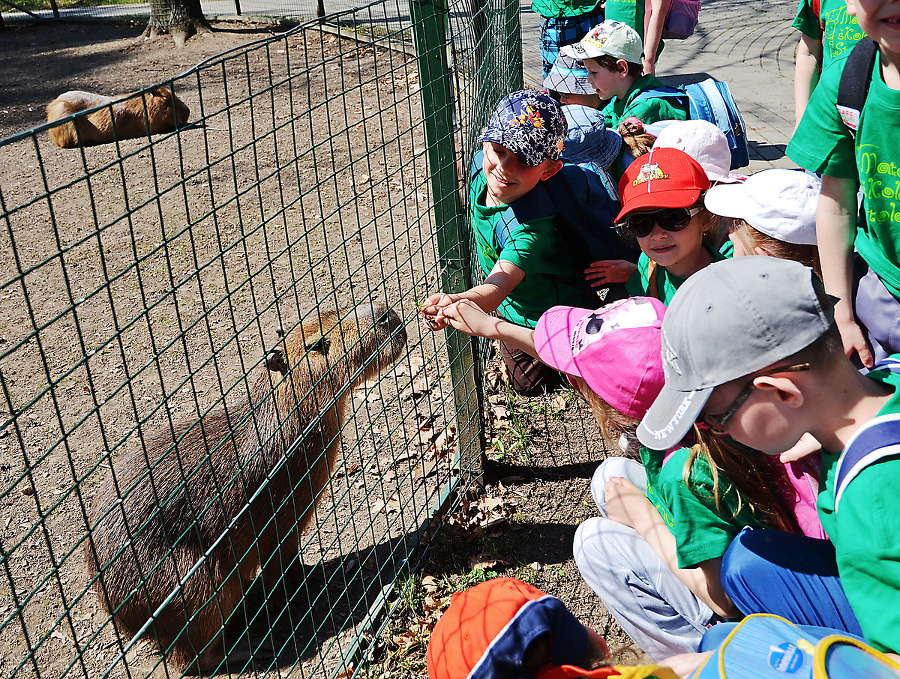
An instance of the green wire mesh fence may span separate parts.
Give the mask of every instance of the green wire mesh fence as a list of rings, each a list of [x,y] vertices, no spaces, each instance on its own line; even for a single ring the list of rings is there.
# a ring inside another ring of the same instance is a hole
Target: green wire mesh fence
[[[476,137],[500,95],[522,85],[517,2],[438,4],[381,0],[214,57],[130,101],[140,123],[137,136],[95,146],[58,149],[43,126],[0,141],[0,390],[0,677],[176,677],[185,672],[227,671],[300,676],[350,676],[360,671],[371,639],[383,630],[403,575],[416,570],[445,512],[452,510],[480,473],[485,438],[480,373],[485,351],[465,336],[421,331],[416,304],[433,291],[466,289],[474,276],[465,213],[465,180]],[[519,422],[490,427],[488,453],[511,449],[517,436],[523,463],[542,445],[553,466],[591,452],[546,409],[530,425]],[[146,134],[159,109],[174,111],[175,132]],[[91,136],[80,115],[64,119],[79,142]],[[110,103],[92,115],[117,116]]]

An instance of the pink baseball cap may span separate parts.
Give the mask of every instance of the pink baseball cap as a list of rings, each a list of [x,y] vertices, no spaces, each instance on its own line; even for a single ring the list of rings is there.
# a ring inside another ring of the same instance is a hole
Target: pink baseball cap
[[[544,313],[537,322],[534,338],[537,352],[541,360],[558,370],[584,378],[590,388],[619,412],[638,419],[642,418],[661,390],[665,382],[661,354],[661,327],[666,308],[658,299],[646,297],[632,297],[603,307],[594,311],[580,308],[557,306]]]

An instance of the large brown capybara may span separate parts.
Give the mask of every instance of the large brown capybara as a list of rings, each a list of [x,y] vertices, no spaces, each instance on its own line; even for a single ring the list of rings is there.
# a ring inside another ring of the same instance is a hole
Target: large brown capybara
[[[315,506],[331,474],[353,388],[392,364],[404,350],[406,333],[399,315],[381,305],[366,303],[348,311],[323,313],[289,332],[248,377],[249,391],[197,420],[162,429],[116,460],[112,475],[98,491],[89,514],[91,538],[86,545],[87,566],[97,594],[121,634],[130,638],[141,632],[153,613],[161,608],[146,633],[176,669],[193,674],[215,668],[224,656],[221,633],[260,566],[267,585],[276,581],[297,556],[300,534],[313,518]]]
[[[160,86],[147,91],[141,96],[136,93],[113,99],[103,95],[82,91],[70,91],[63,93],[47,106],[47,120],[51,123],[74,113],[99,106],[104,107],[85,116],[48,129],[48,134],[60,148],[72,148],[113,142],[116,138],[123,139],[142,137],[148,133],[155,134],[174,131],[176,126],[184,126],[188,120],[191,110],[166,87]],[[112,120],[110,116],[110,104],[112,109]]]

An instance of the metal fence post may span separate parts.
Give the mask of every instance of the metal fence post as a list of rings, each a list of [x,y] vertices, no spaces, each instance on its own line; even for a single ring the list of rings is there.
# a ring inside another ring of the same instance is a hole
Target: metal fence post
[[[505,0],[504,27],[504,39],[510,82],[510,91],[521,90],[524,84],[521,42],[520,0]]]
[[[447,59],[447,30],[448,8],[445,0],[409,0],[421,87],[425,135],[441,269],[441,290],[447,292],[462,292],[471,285],[465,216],[460,200],[460,183],[457,171],[457,155],[454,140],[454,101],[451,95],[451,74]],[[457,331],[447,329],[447,337],[458,432],[458,449],[462,470],[470,469],[483,452],[481,413],[481,391],[477,388],[472,338]]]

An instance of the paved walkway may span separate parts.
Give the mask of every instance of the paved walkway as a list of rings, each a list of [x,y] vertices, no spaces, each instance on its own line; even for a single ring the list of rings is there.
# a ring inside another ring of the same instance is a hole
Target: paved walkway
[[[783,153],[793,128],[793,82],[794,52],[800,34],[790,26],[796,11],[797,0],[703,0],[699,24],[694,36],[684,41],[668,41],[659,61],[658,75],[669,84],[695,82],[710,75],[729,84],[747,128],[751,160],[748,170],[752,172],[772,167],[796,167]],[[532,12],[529,4],[523,4],[522,13],[523,56],[526,82],[537,85],[541,76],[541,63],[538,51],[539,16]]]

